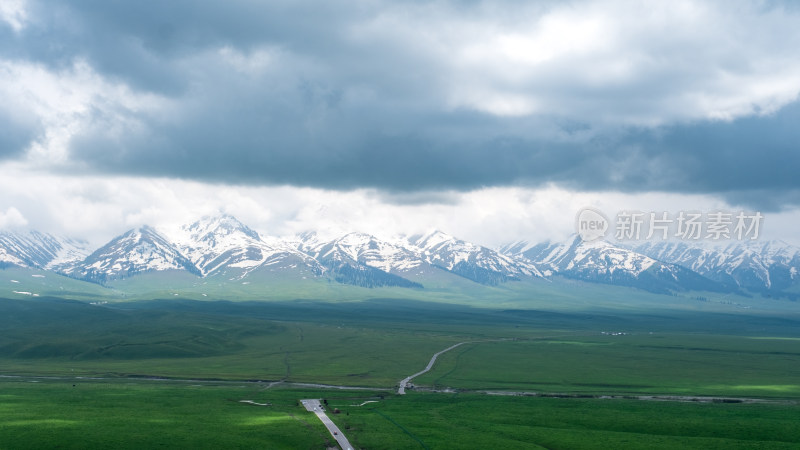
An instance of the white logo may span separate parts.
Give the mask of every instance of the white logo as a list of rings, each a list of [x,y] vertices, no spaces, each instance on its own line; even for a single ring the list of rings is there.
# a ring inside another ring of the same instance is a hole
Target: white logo
[[[594,208],[586,207],[579,211],[576,217],[576,231],[584,241],[592,241],[604,237],[609,227],[609,221],[602,212]]]
[[[615,231],[616,241],[661,239],[666,240],[675,238],[686,241],[713,240],[755,240],[759,237],[764,217],[760,212],[732,211],[717,211],[706,213],[691,211],[679,211],[677,215],[664,211],[646,213],[641,211],[625,210],[616,214]],[[585,207],[578,211],[576,218],[576,231],[584,242],[604,238],[610,226],[608,218],[600,211],[591,207]]]

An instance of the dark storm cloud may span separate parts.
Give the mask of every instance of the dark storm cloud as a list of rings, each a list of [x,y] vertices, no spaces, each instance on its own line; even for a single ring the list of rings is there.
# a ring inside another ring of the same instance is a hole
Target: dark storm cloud
[[[6,54],[40,61],[54,67],[67,66],[76,58],[84,58],[103,74],[121,79],[133,86],[157,92],[173,93],[185,87],[189,80],[177,61],[198,51],[230,44],[245,50],[264,43],[276,42],[288,44],[291,50],[303,51],[309,45],[322,52],[331,50],[327,46],[343,13],[350,15],[357,14],[358,8],[340,8],[333,5],[316,5],[306,2],[255,2],[244,0],[234,0],[223,2],[200,2],[185,0],[162,2],[143,2],[88,0],[62,2],[45,0],[29,2],[29,15],[33,17],[31,25],[15,38],[4,41],[3,49]]]
[[[652,132],[642,136],[631,136],[631,141],[641,140],[640,145],[655,157],[663,157],[665,166],[673,170],[672,176],[656,178],[653,183],[655,187],[665,190],[682,190],[692,192],[723,192],[735,201],[739,199],[746,202],[772,201],[798,203],[800,198],[788,198],[782,195],[770,200],[770,195],[800,190],[800,108],[800,102],[795,102],[768,116],[743,118],[729,122],[711,122],[670,127],[657,137]],[[746,194],[750,190],[761,193],[757,198]]]
[[[106,171],[152,174],[248,184],[281,183],[340,189],[375,187],[396,191],[447,189],[471,189],[482,186],[555,183],[580,190],[654,191],[721,194],[732,201],[769,209],[799,203],[800,199],[786,193],[800,190],[800,126],[800,103],[794,103],[771,116],[648,129],[627,129],[575,141],[563,139],[541,139],[521,133],[508,134],[504,122],[487,116],[482,124],[473,124],[473,114],[429,116],[407,125],[401,134],[390,134],[381,129],[382,123],[394,121],[393,116],[348,118],[339,113],[327,118],[324,126],[308,129],[303,113],[286,108],[268,112],[261,108],[251,114],[237,114],[227,109],[203,110],[176,129],[151,125],[145,135],[125,134],[125,140],[109,140],[100,132],[75,140],[75,156]],[[453,121],[464,123],[467,129],[462,136],[430,131],[446,129]]]
[[[5,59],[32,61],[57,71],[83,60],[104,78],[129,86],[136,95],[152,94],[159,98],[160,106],[136,109],[110,105],[95,109],[69,142],[70,159],[78,166],[104,172],[177,177],[227,183],[301,185],[337,189],[375,187],[398,195],[399,202],[427,201],[412,193],[472,189],[485,186],[557,184],[584,190],[659,191],[723,195],[732,201],[769,208],[800,204],[800,199],[788,193],[800,191],[798,137],[799,105],[794,102],[771,114],[758,117],[757,106],[733,120],[710,120],[674,99],[720,96],[714,77],[695,83],[706,72],[714,72],[715,49],[691,54],[689,46],[699,38],[692,29],[687,38],[653,43],[652,49],[661,59],[636,51],[623,61],[642,59],[644,70],[611,64],[601,51],[582,60],[591,70],[554,63],[522,78],[510,70],[486,75],[493,63],[464,68],[464,59],[447,60],[454,48],[447,40],[468,39],[475,25],[456,27],[439,38],[436,21],[416,23],[407,11],[416,8],[434,16],[460,13],[470,25],[486,13],[513,21],[511,10],[476,2],[452,3],[420,2],[395,6],[373,2],[189,2],[74,1],[29,3],[30,23],[18,34],[3,28],[2,54]],[[0,157],[28,139],[13,129],[0,134]],[[727,52],[718,59],[726,74],[750,70],[745,55],[734,61]],[[779,5],[759,9],[759,14],[774,14]],[[773,45],[766,36],[750,40]],[[779,63],[785,48],[774,49]],[[540,110],[525,103],[545,104]],[[612,76],[624,81],[601,81]]]

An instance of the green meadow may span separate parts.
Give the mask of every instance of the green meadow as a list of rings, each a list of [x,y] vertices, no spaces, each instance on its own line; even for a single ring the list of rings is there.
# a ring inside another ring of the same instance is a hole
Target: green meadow
[[[181,448],[205,449],[238,448],[302,449],[324,449],[333,441],[319,420],[297,404],[298,398],[319,397],[320,391],[272,389],[268,391],[258,384],[196,384],[146,381],[100,382],[86,380],[21,382],[6,380],[0,381],[0,449],[42,449],[51,448],[74,449],[92,448],[103,449]],[[352,393],[342,392],[338,395],[353,397]],[[338,392],[324,393],[335,398]],[[260,404],[242,403],[244,399]]]
[[[781,314],[652,309],[610,308],[583,311],[477,307],[386,298],[354,302],[252,302],[196,301],[176,299],[100,304],[44,297],[0,302],[0,448],[325,448],[330,437],[316,418],[296,405],[300,398],[326,398],[343,412],[334,418],[359,448],[796,448],[800,443],[795,424],[800,417],[800,317],[788,311]],[[432,370],[412,381],[417,387],[404,397],[394,393],[399,380],[424,368],[432,354],[458,342],[468,342],[441,356]],[[685,396],[687,401],[635,401],[637,396]],[[363,390],[311,389],[298,383],[367,388]],[[718,402],[692,401],[692,397],[718,397]],[[262,407],[242,403],[241,399],[272,405]]]
[[[347,432],[353,446],[364,448],[423,449],[495,448],[502,449],[679,449],[791,449],[800,446],[800,429],[796,425],[800,413],[797,404],[735,404],[593,399],[492,396],[473,394],[449,394],[413,393],[405,396],[354,407],[344,401],[331,401],[331,406],[340,408],[345,415],[336,415],[337,424]]]
[[[415,379],[421,385],[467,389],[513,390],[602,394],[659,394],[709,396],[753,396],[763,398],[800,398],[800,342],[781,338],[768,339],[739,336],[699,334],[639,333],[617,335],[580,335],[558,338],[537,338],[529,340],[475,343],[462,346],[441,356],[434,370]]]
[[[340,414],[329,414],[357,448],[415,449],[530,448],[604,449],[609,448],[788,449],[800,446],[800,431],[796,426],[799,405],[782,402],[752,404],[742,403],[711,403],[483,395],[471,393],[410,393],[403,397],[384,392],[329,390],[270,387],[263,383],[227,382],[189,382],[138,380],[93,381],[89,380],[0,380],[0,448],[21,449],[66,448],[251,448],[326,449],[333,441],[316,417],[298,405],[299,398],[322,398],[328,400],[329,412],[338,407]]]

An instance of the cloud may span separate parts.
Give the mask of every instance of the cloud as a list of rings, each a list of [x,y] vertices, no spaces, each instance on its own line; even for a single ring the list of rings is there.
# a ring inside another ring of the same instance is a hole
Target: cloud
[[[0,20],[4,22],[16,32],[19,32],[25,25],[27,21],[26,6],[24,0],[6,0],[0,4]]]
[[[800,129],[794,125],[800,122],[800,102],[796,102],[769,116],[747,117],[728,122],[720,121],[690,125],[676,125],[656,133],[652,132],[630,139],[630,145],[639,140],[638,146],[651,155],[650,160],[658,158],[657,163],[647,169],[653,189],[683,192],[719,192],[732,202],[773,210],[800,202],[800,183],[796,171],[800,164]],[[661,175],[659,171],[666,171],[666,176]]]
[[[108,81],[82,60],[53,72],[40,63],[0,60],[0,95],[4,101],[0,108],[0,118],[9,117],[0,128],[0,157],[16,156],[27,159],[40,168],[69,166],[80,161],[71,160],[68,150],[74,138],[92,129],[102,129],[104,134],[112,136],[134,129],[142,123],[137,117],[146,109],[151,113],[166,107],[165,101],[156,95],[138,92],[134,93],[125,85]]]
[[[21,157],[41,131],[41,129],[33,118],[29,116],[22,115],[17,111],[9,111],[8,105],[2,105],[0,109],[0,142],[0,160]]]
[[[439,190],[433,191],[425,191],[397,192],[381,190],[371,193],[380,201],[387,204],[404,205],[425,205],[429,204],[438,205],[450,205],[457,204],[460,200],[460,196],[458,192],[452,191],[443,191]]]
[[[673,215],[681,211],[738,211],[742,208],[707,195],[663,193],[644,194],[570,190],[551,185],[535,189],[523,187],[491,187],[462,192],[450,192],[447,196],[417,197],[411,192],[411,200],[401,193],[399,198],[380,190],[364,189],[342,191],[290,186],[237,186],[203,183],[176,179],[87,175],[78,176],[28,173],[18,170],[17,164],[0,163],[0,217],[15,217],[15,227],[25,226],[50,233],[84,239],[96,248],[129,229],[146,224],[168,231],[204,216],[225,212],[233,215],[265,236],[291,236],[304,231],[315,230],[330,238],[354,231],[366,232],[389,240],[400,234],[414,234],[439,229],[463,239],[490,246],[495,246],[521,239],[535,242],[564,239],[574,232],[575,214],[584,207],[593,206],[612,218],[621,210],[666,211]],[[796,225],[800,219],[800,207],[781,212],[764,212],[763,240],[777,238],[800,244]],[[0,222],[0,230],[11,228],[11,224]]]
[[[0,68],[5,68],[6,97],[17,101],[12,120],[0,132],[0,157],[26,159],[33,168],[101,174],[172,177],[205,182],[257,186],[294,185],[336,190],[377,189],[393,203],[427,203],[431,192],[472,191],[495,186],[543,187],[553,184],[575,190],[658,191],[722,196],[731,202],[773,209],[800,205],[800,183],[790,170],[797,165],[798,120],[800,14],[791,3],[675,1],[668,4],[625,1],[508,3],[500,2],[269,2],[129,2],[87,1],[67,2],[20,1],[2,17],[19,25],[0,28]]]
[[[17,208],[13,207],[9,207],[5,212],[0,210],[0,229],[11,229],[26,226],[28,223],[24,216],[20,212]]]

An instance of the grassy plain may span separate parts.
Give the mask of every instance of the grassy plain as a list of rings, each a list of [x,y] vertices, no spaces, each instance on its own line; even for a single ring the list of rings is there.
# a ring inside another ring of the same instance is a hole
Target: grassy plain
[[[90,301],[124,302],[161,299],[189,299],[203,301],[211,300],[288,302],[298,299],[349,303],[380,298],[402,299],[453,305],[468,305],[485,308],[581,312],[587,309],[630,312],[646,310],[703,312],[708,313],[776,313],[799,310],[797,303],[784,298],[769,298],[757,295],[704,292],[683,292],[673,295],[661,295],[624,287],[582,282],[555,277],[547,280],[537,279],[504,283],[496,286],[483,286],[452,274],[429,274],[421,278],[424,289],[385,287],[369,289],[337,283],[329,279],[308,274],[281,273],[264,270],[251,273],[243,281],[240,273],[222,273],[203,278],[181,271],[159,271],[141,274],[131,278],[112,281],[104,286],[39,270],[9,267],[0,270],[0,297],[15,299],[54,297]]]
[[[316,419],[296,406],[297,399],[325,397],[345,412],[335,418],[356,444],[364,448],[795,448],[800,444],[795,424],[800,418],[800,318],[795,314],[720,313],[713,311],[609,309],[574,311],[550,311],[514,308],[483,308],[392,299],[357,302],[226,302],[171,300],[127,302],[99,305],[43,297],[26,300],[0,300],[0,375],[21,377],[0,377],[0,448],[149,448],[161,446],[203,448],[324,448],[326,433]],[[699,403],[485,395],[481,390],[606,395],[663,395],[756,397],[769,403]],[[414,392],[402,397],[391,393],[398,380],[423,368],[433,353],[462,340],[471,342],[441,356],[433,370],[413,381],[418,385],[459,390],[457,394]],[[310,390],[285,383],[266,389],[269,381],[282,381],[370,387],[377,391]],[[274,405],[262,408],[238,403],[243,399]],[[360,407],[351,406],[382,394],[386,398]]]
[[[614,449],[791,449],[800,446],[800,428],[795,426],[800,414],[797,405],[765,404],[688,403],[652,401],[496,396],[465,394],[412,393],[405,396],[355,407],[348,402],[332,401],[331,406],[340,408],[345,415],[335,416],[336,423],[348,433],[351,443],[359,448],[427,449]]]
[[[553,338],[538,338],[522,341],[478,342],[465,345],[441,356],[434,370],[415,379],[416,384],[465,389],[521,390],[543,392],[559,392],[605,394],[656,394],[718,396],[744,396],[788,398],[800,398],[800,342],[790,339],[701,334],[633,333],[622,335],[602,335],[592,334]]]
[[[494,310],[395,300],[334,304],[313,302],[251,303],[172,301],[137,302],[105,306],[53,299],[0,301],[0,366],[3,374],[70,375],[113,377],[157,377],[286,381],[391,388],[399,379],[424,367],[432,354],[459,341],[472,342],[443,355],[433,370],[414,381],[419,384],[466,389],[495,389],[579,392],[632,392],[695,395],[727,395],[800,398],[800,318],[682,312],[659,316],[639,313],[571,313],[519,310]]]
[[[34,383],[0,379],[0,449],[81,449],[85,448],[100,449],[187,448],[199,449],[248,448],[291,449],[324,449],[333,441],[319,420],[297,405],[298,398],[321,397],[321,391],[273,389],[267,390],[255,383],[231,383],[223,384],[140,381],[101,382],[86,380],[40,380]],[[324,392],[330,398],[359,396],[368,398],[370,393]],[[248,400],[268,406],[241,403]]]
[[[0,359],[4,373],[32,375],[70,375],[100,377],[157,377],[286,381],[391,387],[408,368],[424,365],[430,354],[453,342],[458,336],[424,327],[403,329],[388,323],[383,327],[368,326],[363,319],[358,323],[300,321],[306,309],[292,309],[288,318],[278,310],[244,306],[194,303],[182,311],[179,303],[170,311],[156,306],[133,310],[122,310],[73,302],[43,300],[37,304],[30,301],[4,303],[5,314],[0,319],[4,332],[0,337]],[[228,312],[214,311],[216,306]]]

